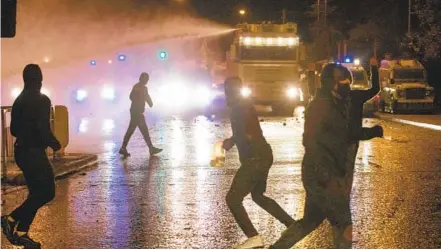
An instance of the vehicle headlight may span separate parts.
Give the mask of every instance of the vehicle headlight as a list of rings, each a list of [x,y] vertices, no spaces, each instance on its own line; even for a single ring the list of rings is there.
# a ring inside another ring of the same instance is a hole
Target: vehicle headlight
[[[101,97],[107,100],[114,100],[115,98],[115,92],[113,88],[109,87],[104,87],[101,92]]]
[[[76,100],[80,102],[85,100],[87,97],[87,91],[83,90],[77,90],[76,95]]]
[[[246,98],[250,96],[251,94],[251,89],[247,87],[242,87],[241,91],[241,95]]]
[[[287,93],[288,97],[293,98],[297,97],[298,95],[298,90],[296,88],[290,87],[287,91]]]

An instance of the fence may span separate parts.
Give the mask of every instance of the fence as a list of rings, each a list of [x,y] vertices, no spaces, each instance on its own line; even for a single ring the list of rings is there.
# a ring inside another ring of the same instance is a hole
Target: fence
[[[1,177],[2,179],[7,177],[8,165],[15,163],[14,158],[14,146],[15,138],[11,135],[10,130],[10,114],[12,110],[12,106],[1,106],[1,124],[2,128],[1,133],[2,144],[1,151]],[[68,117],[67,108],[63,106],[56,106],[51,108],[51,112],[50,121],[51,129],[61,144],[63,149],[60,151],[64,153],[64,148],[67,146],[69,138],[68,121]]]

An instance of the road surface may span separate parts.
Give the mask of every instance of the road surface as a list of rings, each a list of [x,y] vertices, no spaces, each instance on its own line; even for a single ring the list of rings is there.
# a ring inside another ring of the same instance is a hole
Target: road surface
[[[56,199],[39,211],[30,234],[42,242],[44,248],[228,248],[245,238],[239,227],[235,223],[225,203],[225,196],[239,163],[236,147],[227,153],[225,165],[220,168],[210,167],[210,159],[214,143],[231,135],[229,122],[224,115],[211,121],[203,116],[192,118],[174,117],[150,120],[152,137],[155,145],[165,150],[157,157],[150,157],[140,134],[136,132],[128,148],[133,156],[123,161],[117,153],[127,125],[127,117],[121,116],[113,119],[75,118],[71,121],[72,134],[70,150],[99,153],[101,163],[96,167],[57,182]],[[441,134],[437,130],[377,119],[366,119],[363,125],[368,126],[379,124],[384,125],[386,138],[361,143],[357,160],[352,202],[355,248],[441,248]],[[299,114],[296,118],[262,117],[261,123],[265,135],[273,148],[275,160],[269,176],[267,194],[297,219],[302,217],[305,193],[301,183],[300,166],[304,150],[301,144],[303,129],[303,118]],[[247,197],[244,202],[251,219],[268,245],[274,242],[286,228],[256,205]],[[295,246],[301,248],[327,248],[332,246],[329,223],[325,223],[317,231]],[[26,191],[7,195],[2,211],[8,213],[25,198]],[[12,248],[3,235],[1,248]]]

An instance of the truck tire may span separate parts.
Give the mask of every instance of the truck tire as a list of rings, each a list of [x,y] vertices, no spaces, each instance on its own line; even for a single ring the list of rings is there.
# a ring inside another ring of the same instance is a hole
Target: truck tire
[[[380,100],[379,103],[379,108],[382,113],[383,113],[387,112],[385,110],[385,104],[384,100]]]
[[[389,106],[389,110],[391,114],[397,114],[397,108],[396,110],[397,105],[397,101],[393,99],[392,99]]]

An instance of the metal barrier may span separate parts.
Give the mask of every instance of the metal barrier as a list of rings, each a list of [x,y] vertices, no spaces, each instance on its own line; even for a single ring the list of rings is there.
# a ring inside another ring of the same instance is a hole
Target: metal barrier
[[[7,177],[7,170],[8,164],[14,163],[14,146],[13,146],[15,139],[10,132],[10,125],[6,118],[8,113],[11,113],[12,109],[12,106],[1,106],[1,124],[2,128],[1,133],[2,144],[1,153],[1,177],[2,179]],[[68,130],[68,117],[67,108],[64,106],[55,106],[51,108],[50,123],[51,129],[56,137],[60,142],[62,146],[61,154],[62,152],[64,155],[64,150],[67,146],[69,139]],[[49,155],[49,149],[48,152]]]
[[[1,128],[2,126],[1,135],[2,142],[1,153],[1,164],[2,168],[1,175],[2,179],[7,176],[7,170],[8,156],[13,155],[13,152],[11,152],[9,142],[10,142],[11,134],[10,136],[9,126],[7,126],[6,115],[6,114],[11,112],[12,108],[12,106],[2,106],[1,109]]]

